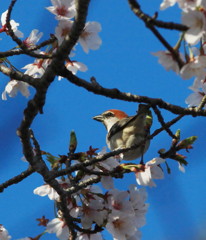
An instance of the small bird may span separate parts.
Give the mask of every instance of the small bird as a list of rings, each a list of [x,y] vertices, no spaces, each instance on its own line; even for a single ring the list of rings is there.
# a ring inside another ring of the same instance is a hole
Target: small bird
[[[132,146],[137,145],[143,142],[141,145],[124,153],[123,154],[123,160],[133,160],[142,157],[141,162],[143,162],[143,155],[147,150],[149,146],[150,142],[149,140],[144,141],[149,134],[151,125],[152,125],[152,120],[151,111],[149,110],[149,106],[144,104],[140,104],[136,115],[132,116],[129,116],[124,112],[116,109],[108,110],[97,116],[93,117],[93,119],[103,123],[107,130],[106,142],[110,150],[115,150],[132,147]]]

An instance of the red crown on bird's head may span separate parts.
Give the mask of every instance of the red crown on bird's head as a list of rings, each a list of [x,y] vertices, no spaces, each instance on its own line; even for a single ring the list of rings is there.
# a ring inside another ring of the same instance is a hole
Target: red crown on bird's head
[[[117,118],[122,119],[128,117],[128,115],[124,112],[120,110],[114,109],[110,109],[112,110],[107,110],[109,111],[113,113],[114,113],[114,114]]]

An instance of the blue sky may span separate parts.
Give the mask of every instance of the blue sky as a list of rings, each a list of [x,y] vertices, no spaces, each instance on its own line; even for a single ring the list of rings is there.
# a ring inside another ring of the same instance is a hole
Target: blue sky
[[[88,20],[101,22],[102,28],[101,36],[103,43],[101,49],[85,54],[79,46],[76,53],[75,60],[82,62],[88,66],[89,70],[78,75],[87,80],[93,75],[101,85],[110,88],[117,88],[123,91],[135,94],[161,98],[166,101],[186,107],[185,99],[190,93],[188,86],[192,85],[192,80],[185,81],[172,72],[167,72],[158,63],[156,58],[150,53],[165,49],[152,34],[131,12],[126,1],[114,0],[99,0],[91,2]],[[204,153],[205,147],[204,119],[188,117],[172,127],[173,132],[180,128],[183,138],[195,135],[199,137],[187,159],[189,163],[185,174],[178,171],[177,162],[169,161],[172,172],[169,176],[165,171],[165,179],[156,181],[158,187],[148,189],[148,202],[150,206],[147,215],[147,225],[141,229],[143,235],[142,240],[202,240],[206,238],[206,217],[205,199],[206,195],[205,182],[206,178],[205,171],[206,166]],[[106,132],[103,126],[92,120],[92,117],[108,109],[116,108],[125,111],[130,115],[134,114],[138,104],[125,102],[95,95],[73,85],[64,80],[54,82],[49,89],[43,115],[38,115],[32,126],[33,129],[42,149],[55,155],[67,153],[70,131],[75,130],[78,140],[78,151],[86,151],[91,145],[100,149],[105,146],[105,136]],[[1,210],[0,223],[5,225],[14,239],[29,236],[33,237],[42,231],[37,227],[35,219],[44,215],[48,218],[53,219],[53,203],[47,198],[41,198],[33,194],[33,189],[42,184],[42,178],[35,173],[20,184],[6,189],[0,197]],[[16,98],[10,98],[6,101],[0,101],[1,116],[0,127],[0,154],[1,158],[0,177],[0,182],[4,181],[26,169],[27,164],[21,161],[22,154],[20,142],[15,133],[20,123],[27,100],[19,94]],[[49,34],[53,32],[57,23],[52,14],[43,8],[50,5],[50,2],[37,0],[24,1],[18,0],[12,18],[21,24],[19,28],[27,37],[32,29],[37,28],[44,33],[44,39],[48,38]],[[150,149],[145,156],[145,161],[157,156],[157,151],[161,148],[169,148],[171,139],[163,132],[152,141]],[[160,19],[180,22],[180,12],[175,8],[159,13]],[[143,10],[152,15],[157,10],[161,1],[153,0],[144,0]],[[31,58],[21,56],[10,61],[19,69],[26,64],[32,62]],[[116,181],[116,186],[125,189],[131,183],[135,183],[134,175],[130,174],[124,178],[124,183]],[[168,35],[169,42],[174,45],[178,37],[178,32],[166,31],[160,31]],[[0,89],[2,93],[7,82],[7,78],[1,75]],[[4,0],[0,7],[0,12],[5,11],[10,1]],[[8,47],[9,41],[1,41],[0,51],[4,51]],[[155,116],[152,130],[160,126]],[[172,115],[164,112],[167,120],[171,119]],[[57,239],[52,235],[43,237],[45,239]],[[112,239],[106,235],[107,240]]]

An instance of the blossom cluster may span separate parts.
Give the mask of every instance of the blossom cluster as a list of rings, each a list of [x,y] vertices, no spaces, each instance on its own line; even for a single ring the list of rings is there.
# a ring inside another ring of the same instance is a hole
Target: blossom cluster
[[[74,18],[76,14],[76,8],[74,0],[67,0],[63,1],[57,0],[51,0],[52,6],[45,8],[54,15],[58,23],[54,34],[57,40],[56,44],[51,44],[51,46],[44,51],[36,50],[33,52],[38,53],[46,56],[46,55],[55,53],[57,49],[62,43],[66,37],[68,38],[74,23]],[[92,21],[94,22],[86,22],[84,29],[79,38],[77,44],[80,44],[82,48],[85,53],[89,53],[89,50],[96,50],[101,46],[102,41],[98,34],[101,30],[101,26],[100,23]],[[7,93],[9,97],[15,97],[19,90],[23,96],[27,97],[31,94],[28,89],[29,85],[27,83],[18,81],[14,79],[11,79],[6,86],[4,91],[2,94],[2,99],[7,101]],[[51,61],[51,59],[46,59],[36,58],[33,63],[26,64],[22,69],[26,69],[25,74],[29,75],[35,78],[40,78],[44,73]],[[65,65],[68,70],[75,74],[79,71],[84,72],[88,70],[87,66],[83,63],[79,62],[75,60],[71,60],[75,55],[75,50],[74,48],[66,60]],[[33,29],[27,38],[23,40],[23,44],[30,50],[35,47],[43,35],[44,34],[35,29]],[[17,23],[13,20],[10,21],[11,28],[16,36],[20,38],[24,38],[24,34],[18,30],[19,23]],[[1,24],[0,33],[6,32],[5,33],[9,34],[6,24],[7,10],[2,14],[1,19]],[[62,78],[59,76],[59,80]]]
[[[139,228],[145,225],[145,214],[147,211],[148,206],[145,202],[147,195],[145,189],[139,189],[134,185],[130,185],[128,191],[121,191],[114,188],[104,193],[101,190],[98,186],[90,186],[81,190],[77,194],[73,194],[68,201],[68,208],[72,217],[75,218],[80,217],[81,221],[81,228],[91,230],[94,223],[100,227],[105,227],[106,230],[111,233],[114,239],[119,240],[134,239],[139,239],[140,233]],[[57,217],[53,219],[47,224],[46,231],[49,233],[56,233],[57,238],[61,240],[67,240],[69,236],[69,230],[60,210]],[[46,184],[35,189],[34,193],[41,196],[47,196],[52,200],[59,201],[59,195],[48,185]],[[59,180],[60,185],[65,189],[69,188],[71,185],[68,179],[63,180],[65,181]],[[98,231],[92,234],[92,239],[103,239]],[[87,239],[85,233],[78,232],[78,240],[82,239],[83,240]]]
[[[105,228],[112,235],[114,240],[136,240],[141,239],[141,233],[139,229],[146,224],[145,215],[149,205],[145,203],[147,196],[146,189],[142,188],[138,189],[136,185],[130,185],[127,191],[121,191],[115,188],[112,176],[99,175],[101,176],[101,183],[105,191],[103,192],[98,185],[91,185],[78,191],[77,193],[73,193],[68,200],[68,208],[72,217],[81,219],[81,228],[90,230],[94,229],[94,225]],[[150,161],[142,165],[141,169],[135,171],[136,180],[139,185],[152,187],[156,186],[153,179],[163,179],[164,177],[163,171],[160,166],[160,164],[165,162],[165,160],[161,158],[155,158]],[[91,179],[96,175],[92,173],[107,173],[118,168],[122,168],[118,159],[111,157],[86,168],[88,171],[76,171],[76,176],[81,176],[81,181],[84,182]],[[54,218],[47,224],[46,231],[49,233],[56,233],[57,238],[61,240],[66,240],[69,236],[69,230],[62,215],[61,211],[58,211],[58,217]],[[48,196],[49,199],[58,202],[60,201],[58,193],[51,187],[47,183],[34,189],[34,194],[41,196]],[[78,232],[78,240],[85,240],[90,239],[99,240],[103,239],[99,231],[93,234],[86,234]],[[57,179],[57,180],[64,190],[67,191],[73,186],[68,178]],[[103,150],[97,154],[101,156],[106,153],[106,149],[104,147]],[[90,148],[89,154],[93,155],[96,149]],[[78,163],[80,161],[76,160],[74,164]]]
[[[141,239],[141,233],[139,229],[146,224],[145,215],[149,205],[145,202],[147,198],[146,187],[139,188],[133,184],[129,185],[127,191],[116,189],[113,179],[110,175],[102,174],[100,173],[108,173],[114,170],[117,172],[124,168],[124,164],[121,164],[117,157],[111,157],[103,161],[98,162],[86,168],[85,171],[79,170],[72,177],[73,181],[77,178],[82,182],[86,182],[93,178],[99,173],[101,177],[101,183],[103,189],[98,185],[89,185],[68,195],[67,200],[67,206],[70,215],[74,220],[78,226],[84,230],[90,230],[94,233],[86,233],[83,231],[77,231],[77,240],[85,240],[89,239],[98,240],[103,240],[101,233],[103,228],[111,234],[114,240],[137,240]],[[154,187],[156,185],[152,179],[163,179],[164,177],[163,171],[159,164],[166,162],[161,158],[154,158],[135,170],[132,167],[130,171],[135,173],[136,179],[138,185]],[[58,239],[63,240],[68,240],[70,233],[62,212],[57,208],[56,217],[49,221],[44,218],[41,221],[45,227],[45,233],[55,233]],[[59,194],[48,184],[43,184],[43,185],[34,189],[33,193],[42,197],[47,196],[51,200],[56,202],[56,207],[61,200]],[[59,186],[67,192],[74,188],[74,186],[68,177],[57,178]],[[63,162],[62,157],[59,159],[53,156],[53,163],[55,168],[61,168],[63,167],[55,163]],[[86,161],[95,154],[96,149],[90,148],[84,160]],[[107,153],[105,148],[97,154],[100,157]],[[6,237],[2,240],[8,240],[11,238],[6,230],[5,231]],[[82,162],[82,157],[81,160],[74,160],[73,165],[78,164]],[[52,157],[50,153],[50,160]]]
[[[166,70],[172,70],[181,76],[182,79],[190,79],[193,77],[195,77],[193,85],[189,88],[194,92],[186,98],[186,103],[191,107],[198,106],[201,102],[206,93],[206,49],[205,45],[206,33],[206,0],[195,0],[191,1],[185,0],[163,0],[160,6],[160,10],[164,10],[175,5],[177,3],[179,7],[182,11],[182,24],[188,27],[188,30],[180,37],[181,43],[184,38],[184,49],[185,53],[183,55],[180,51],[180,46],[179,42],[173,49],[178,53],[183,65],[181,69],[177,62],[169,51],[160,51],[153,54],[159,58],[159,63],[163,65]]]

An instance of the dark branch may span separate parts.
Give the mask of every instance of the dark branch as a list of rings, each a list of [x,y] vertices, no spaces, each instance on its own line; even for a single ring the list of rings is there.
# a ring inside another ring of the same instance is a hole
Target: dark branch
[[[175,114],[180,114],[196,116],[206,116],[206,110],[197,110],[194,108],[185,108],[175,105],[166,102],[159,98],[152,98],[145,96],[134,95],[134,94],[122,92],[116,88],[112,89],[102,87],[100,84],[94,83],[92,82],[90,83],[74,75],[63,66],[59,70],[59,75],[63,77],[67,78],[67,80],[76,85],[84,88],[90,92],[107,97],[114,99],[124,100],[124,101],[141,103],[145,103],[151,105],[156,105],[171,112]]]
[[[24,50],[20,49],[15,49],[13,50],[14,49],[4,52],[0,52],[0,58],[2,58],[16,55],[20,55],[25,54]],[[56,39],[53,35],[51,38],[41,43],[40,44],[33,47],[29,48],[29,51],[35,51],[55,42],[56,40]],[[51,58],[51,56],[45,55],[40,54],[42,59],[42,56],[44,56],[45,59]]]
[[[24,53],[32,57],[38,58],[47,59],[52,56],[40,54],[35,53],[31,50],[27,48],[25,44],[15,35],[11,27],[10,21],[11,15],[11,13],[15,4],[18,1],[16,0],[12,0],[10,6],[9,6],[7,15],[6,20],[6,25],[8,29],[8,33],[10,37],[11,35],[12,40],[17,43],[20,48],[21,48]]]
[[[165,47],[172,55],[174,60],[178,63],[180,69],[184,64],[184,63],[180,57],[179,53],[169,44],[166,40],[158,31],[155,27],[156,26],[163,27],[164,25],[162,24],[163,25],[159,24],[163,22],[159,21],[158,21],[150,17],[141,11],[140,6],[137,2],[136,0],[128,0],[131,8],[135,15],[141,19],[143,21],[144,21],[146,27],[150,29],[157,38]],[[188,30],[188,27],[181,25],[174,24],[170,25],[173,27],[175,26],[181,27],[182,32],[184,28],[184,31]],[[165,23],[165,27],[172,23]],[[181,30],[180,29],[176,29],[179,30]]]
[[[153,109],[157,116],[158,120],[162,126],[169,135],[170,136],[173,138],[177,138],[176,137],[172,132],[166,125],[163,117],[160,111],[156,106],[152,106]]]
[[[186,26],[181,24],[170,22],[166,22],[157,20],[157,13],[155,13],[155,17],[152,17],[146,14],[142,11],[140,6],[138,2],[135,0],[128,0],[129,3],[132,10],[136,16],[137,16],[146,23],[153,24],[151,25],[166,29],[182,31],[187,31],[189,28]]]
[[[9,79],[13,79],[28,83],[30,85],[36,88],[38,84],[38,79],[36,79],[28,75],[24,75],[22,72],[15,70],[12,69],[5,66],[1,64],[0,65],[0,70],[1,72],[9,77],[11,78]]]
[[[3,192],[5,188],[6,188],[12,185],[16,184],[20,182],[29,176],[33,173],[35,172],[33,168],[31,167],[28,168],[28,169],[24,171],[20,174],[16,176],[1,184],[0,185],[0,192]]]

